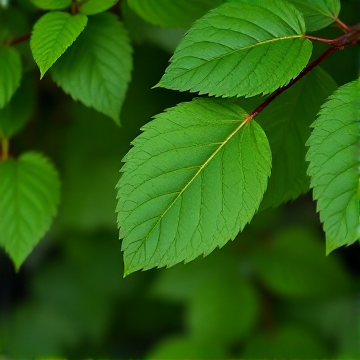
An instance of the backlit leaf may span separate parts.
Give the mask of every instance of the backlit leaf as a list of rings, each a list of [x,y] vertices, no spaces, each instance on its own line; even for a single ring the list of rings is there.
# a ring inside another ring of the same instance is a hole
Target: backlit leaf
[[[327,251],[329,252],[343,245],[349,245],[360,238],[359,210],[360,193],[359,188],[360,150],[359,142],[360,138],[359,122],[360,118],[360,81],[356,80],[339,88],[328,100],[323,106],[318,118],[313,125],[314,129],[308,142],[309,150],[306,158],[310,162],[308,173],[311,178],[311,185],[314,199],[317,200],[317,206],[327,239]]]
[[[157,86],[183,91],[187,90],[204,94],[227,97],[234,96],[252,96],[263,93],[269,93],[286,84],[292,79],[297,76],[308,63],[312,50],[312,45],[310,41],[304,38],[305,26],[303,18],[299,11],[291,4],[281,0],[275,2],[271,0],[255,0],[251,2],[245,1],[238,1],[226,3],[211,11],[195,23],[178,47],[172,58],[171,63]]]
[[[177,27],[187,27],[204,14],[211,9],[221,4],[221,0],[142,0],[127,0],[129,6],[140,16],[147,21],[155,25],[172,28]]]
[[[0,46],[0,109],[4,107],[10,100],[14,94],[16,90],[20,85],[22,73],[22,68],[21,61],[19,53],[15,50],[9,47],[4,47]]]
[[[55,214],[59,199],[60,184],[56,170],[50,162],[40,154],[34,153],[25,153],[17,160],[10,158],[4,161],[0,161],[0,245],[3,246],[14,262],[18,269],[31,252],[36,244],[40,241],[48,229]]]
[[[206,255],[235,237],[252,218],[258,208],[266,187],[271,165],[271,154],[268,142],[263,131],[255,121],[246,122],[247,114],[239,107],[226,100],[196,99],[189,103],[184,103],[161,114],[143,128],[144,133],[132,142],[134,146],[124,158],[123,174],[118,185],[118,222],[120,229],[120,237],[124,238],[122,246],[125,260],[125,275],[140,269],[156,267],[170,266],[183,261],[187,262],[202,254]]]
[[[85,29],[76,41],[54,65],[51,71],[54,81],[67,93],[71,95],[74,100],[79,100],[87,106],[105,114],[119,123],[119,114],[131,76],[132,64],[131,50],[127,33],[122,24],[114,14],[102,13],[90,17]]]
[[[87,16],[80,14],[73,16],[71,14],[63,12],[49,12],[41,17],[34,26],[30,42],[30,44],[33,56],[41,71],[41,77],[43,77],[46,72],[58,59],[77,38],[84,29],[87,23]]]

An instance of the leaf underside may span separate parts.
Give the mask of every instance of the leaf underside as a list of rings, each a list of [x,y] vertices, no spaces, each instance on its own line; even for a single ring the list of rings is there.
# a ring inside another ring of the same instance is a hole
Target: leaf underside
[[[59,86],[75,100],[79,100],[85,105],[105,114],[112,118],[115,122],[119,123],[119,114],[131,76],[132,64],[131,50],[127,33],[122,24],[114,14],[102,13],[89,17],[87,26],[75,42],[54,65],[51,70],[52,77]]]
[[[314,199],[317,200],[317,206],[326,236],[327,244],[327,253],[343,245],[349,245],[360,238],[359,213],[359,169],[360,133],[359,129],[360,115],[360,81],[356,80],[339,88],[323,106],[318,118],[313,125],[314,129],[308,142],[309,150],[306,158],[310,162],[308,173],[311,178],[311,185]]]
[[[161,114],[143,128],[144,133],[134,140],[133,147],[124,159],[123,173],[118,185],[118,221],[125,261],[125,275],[140,269],[149,269],[155,267],[171,266],[182,261],[187,262],[202,254],[206,255],[235,237],[251,219],[258,208],[265,190],[271,166],[271,153],[265,134],[256,122],[245,123],[247,114],[239,107],[225,100],[196,99],[189,103],[184,103]]]
[[[189,27],[192,23],[211,9],[221,4],[221,0],[141,0],[128,0],[129,6],[141,17],[145,20],[155,25],[172,28],[181,27]]]
[[[312,50],[312,43],[303,37],[305,26],[301,13],[292,5],[283,1],[255,0],[251,2],[234,2],[226,3],[211,11],[194,24],[176,50],[164,75],[157,86],[183,91],[189,91],[218,96],[227,97],[244,96],[248,97],[263,93],[267,94],[286,84],[292,79],[297,76],[308,63]]]
[[[57,173],[52,164],[45,158],[41,155],[36,153],[25,153],[17,160],[10,158],[5,161],[0,161],[0,244],[10,256],[18,269],[37,243],[38,243],[48,229],[53,218],[56,213],[56,209],[59,202],[60,185]]]
[[[41,77],[43,77],[46,72],[58,59],[77,38],[84,29],[87,23],[87,16],[80,14],[73,16],[69,13],[52,11],[42,16],[34,26],[30,42],[31,49],[34,59],[39,67],[41,72]]]

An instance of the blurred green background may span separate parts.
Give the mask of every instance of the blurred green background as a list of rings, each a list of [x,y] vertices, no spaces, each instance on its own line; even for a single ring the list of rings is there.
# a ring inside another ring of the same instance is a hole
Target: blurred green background
[[[229,359],[233,358],[262,359],[360,359],[360,244],[338,250],[326,257],[324,236],[310,194],[284,206],[259,213],[248,227],[232,242],[205,258],[171,268],[135,273],[124,279],[121,246],[117,233],[115,209],[116,199],[115,185],[118,181],[122,158],[130,148],[130,143],[140,132],[140,127],[150,120],[152,116],[182,101],[190,100],[192,95],[150,88],[158,82],[184,30],[165,30],[145,24],[127,9],[123,9],[123,16],[132,37],[134,48],[134,67],[133,78],[121,115],[121,128],[117,127],[111,120],[74,102],[57,88],[48,75],[39,83],[38,74],[30,55],[28,43],[18,45],[24,60],[26,75],[18,96],[20,105],[33,114],[27,127],[11,143],[14,155],[29,150],[43,151],[54,160],[62,177],[62,198],[59,214],[51,229],[17,273],[7,255],[0,249],[0,355],[16,358],[52,357],[69,358]],[[0,9],[0,37],[9,31],[20,36],[28,32],[38,15],[25,0],[13,1],[13,7]],[[358,77],[359,61],[358,47],[352,47],[335,54],[322,65],[340,85]],[[341,19],[350,25],[359,20],[359,1],[343,1]],[[322,30],[318,35],[329,38],[339,36],[339,29]],[[324,49],[323,44],[316,44],[314,57]]]

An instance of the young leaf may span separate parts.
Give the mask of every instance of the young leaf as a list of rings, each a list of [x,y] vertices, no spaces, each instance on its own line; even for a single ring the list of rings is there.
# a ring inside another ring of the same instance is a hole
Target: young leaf
[[[89,18],[86,28],[76,41],[54,65],[51,70],[52,77],[57,84],[75,100],[79,100],[87,106],[93,108],[119,122],[119,114],[131,76],[132,64],[131,49],[126,31],[115,15],[108,13],[102,13]]]
[[[19,53],[15,50],[9,47],[0,47],[0,109],[4,107],[10,100],[19,86],[21,81],[22,72],[22,68],[21,61]]]
[[[55,214],[59,199],[60,184],[56,170],[50,162],[40,154],[34,153],[25,153],[17,160],[10,158],[0,163],[0,243],[13,260],[18,270],[26,258],[48,229],[52,219]]]
[[[84,29],[87,23],[87,16],[80,14],[73,16],[71,14],[63,12],[49,12],[41,17],[34,26],[30,42],[30,44],[33,56],[40,69],[41,77],[42,78],[46,72],[59,58],[66,50],[77,38]]]
[[[181,27],[188,27],[196,20],[202,16],[211,9],[221,4],[221,0],[141,0],[127,0],[129,6],[140,16],[145,20],[155,25],[172,28]]]
[[[230,239],[234,239],[237,234],[252,218],[258,208],[267,184],[271,166],[271,154],[269,144],[263,131],[255,121],[246,121],[247,114],[239,107],[226,100],[196,99],[191,102],[182,104],[159,115],[143,128],[144,132],[133,142],[134,146],[124,158],[125,164],[122,169],[123,174],[118,185],[118,223],[120,227],[120,237],[124,238],[122,246],[125,260],[125,275],[137,270],[174,265],[182,261],[190,261],[202,254],[207,255],[217,247],[221,247]]]
[[[35,101],[35,93],[34,89],[36,89],[33,78],[29,76],[25,76],[22,81],[21,85],[14,95],[10,101],[4,108],[0,109],[0,137],[5,137],[9,138],[15,135],[25,124],[31,117],[33,113],[34,109]]]
[[[302,16],[291,4],[281,0],[275,2],[271,0],[255,0],[251,2],[239,1],[226,3],[211,11],[195,23],[178,47],[165,74],[157,86],[183,91],[189,90],[198,93],[225,97],[236,96],[252,96],[262,93],[269,93],[286,84],[300,73],[307,64],[312,51],[312,43],[303,37],[305,26]]]
[[[79,11],[83,14],[88,15],[92,15],[103,12],[107,10],[116,4],[119,0],[88,0],[88,1],[81,5],[80,4]]]
[[[272,171],[268,186],[261,205],[262,210],[268,207],[275,207],[287,201],[295,199],[309,190],[309,178],[307,174],[308,164],[305,160],[307,149],[305,144],[311,133],[310,126],[313,122],[323,103],[337,88],[336,82],[321,68],[316,68],[292,87],[278,97],[262,112],[256,118],[257,122],[261,125],[267,136],[271,147],[273,158]],[[240,101],[246,111],[253,111],[256,107],[248,108],[245,103],[250,100],[245,99]]]
[[[310,0],[288,0],[295,5],[304,16],[306,27],[307,32],[311,32],[319,30],[326,27],[336,21],[341,9],[341,4],[339,0],[316,0],[318,1]]]
[[[308,173],[311,178],[311,185],[314,199],[317,200],[317,209],[326,234],[328,253],[343,245],[349,245],[360,238],[359,207],[360,194],[359,189],[360,149],[359,145],[360,137],[359,127],[360,115],[360,81],[356,80],[339,88],[328,100],[323,107],[318,118],[313,125],[314,129],[308,142],[309,150],[306,158],[310,162]]]
[[[56,10],[65,8],[70,6],[72,1],[73,0],[31,0],[32,3],[38,7],[45,10]]]

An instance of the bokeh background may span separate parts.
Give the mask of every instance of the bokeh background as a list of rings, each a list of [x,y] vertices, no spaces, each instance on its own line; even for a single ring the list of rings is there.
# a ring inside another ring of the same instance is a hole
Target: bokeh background
[[[242,234],[222,248],[205,258],[171,268],[139,272],[123,278],[123,264],[116,224],[116,185],[122,158],[130,148],[130,143],[140,132],[140,127],[149,121],[152,116],[180,102],[190,100],[192,95],[159,89],[151,90],[161,77],[172,53],[185,30],[160,29],[144,23],[125,7],[119,13],[127,24],[134,46],[134,66],[133,77],[122,112],[120,129],[109,119],[74,102],[57,88],[48,75],[39,83],[39,75],[31,58],[28,43],[18,44],[25,63],[26,75],[18,94],[19,108],[31,110],[32,116],[27,128],[12,141],[12,153],[17,154],[29,150],[43,151],[53,159],[60,171],[62,182],[62,199],[59,213],[51,229],[17,273],[7,255],[0,249],[0,358],[23,358],[46,357],[70,358],[227,359],[231,358],[360,359],[360,244],[337,250],[326,258],[324,237],[314,203],[309,194],[281,207],[260,212]],[[18,36],[28,33],[39,14],[24,0],[12,1],[11,8],[0,7],[0,35],[6,29]],[[359,77],[359,57],[358,46],[337,52],[322,65],[340,85]],[[360,20],[360,1],[343,1],[342,20],[350,25]],[[317,36],[331,38],[341,35],[337,28],[320,31]],[[323,44],[316,43],[314,57],[324,50]]]

